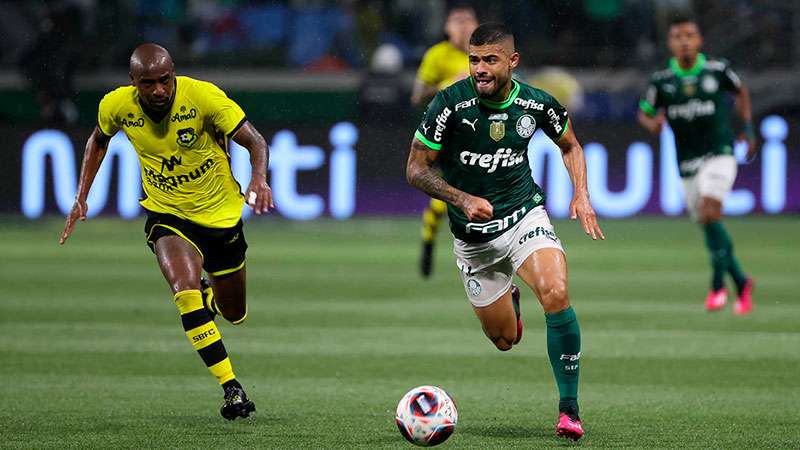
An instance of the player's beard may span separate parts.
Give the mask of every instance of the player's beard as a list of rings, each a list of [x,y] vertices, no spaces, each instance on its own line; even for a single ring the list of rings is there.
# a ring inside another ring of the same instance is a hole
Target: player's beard
[[[476,83],[476,89],[480,97],[487,100],[500,101],[506,100],[503,98],[497,98],[510,81],[510,77],[506,78],[501,78],[495,75],[489,85],[484,87],[481,86]]]

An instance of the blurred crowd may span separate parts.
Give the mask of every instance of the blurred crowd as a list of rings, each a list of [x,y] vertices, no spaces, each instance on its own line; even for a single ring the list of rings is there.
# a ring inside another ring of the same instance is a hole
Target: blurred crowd
[[[800,1],[765,0],[508,0],[493,2],[449,0],[0,0],[0,26],[3,30],[4,44],[0,49],[2,68],[17,68],[33,89],[43,118],[52,123],[72,123],[75,119],[72,82],[74,74],[126,68],[131,50],[141,42],[157,42],[168,48],[179,66],[236,67],[247,69],[294,69],[323,72],[375,69],[376,64],[395,73],[414,71],[427,48],[445,38],[442,25],[450,8],[459,5],[471,5],[481,21],[502,21],[511,27],[517,37],[517,45],[529,69],[548,65],[576,69],[636,68],[646,72],[664,63],[668,55],[665,43],[668,18],[675,12],[694,16],[700,24],[710,53],[731,59],[739,67],[758,69],[766,67],[791,68],[800,64]]]
[[[800,2],[771,0],[511,0],[499,2],[473,2],[438,0],[129,0],[38,0],[0,1],[0,21],[6,40],[0,54],[3,64],[17,63],[22,56],[51,47],[70,52],[78,48],[78,68],[125,66],[130,49],[142,41],[156,41],[168,47],[180,63],[225,66],[299,68],[314,70],[338,70],[366,68],[375,49],[382,44],[392,44],[400,51],[404,67],[415,67],[427,47],[442,38],[442,25],[447,9],[455,4],[472,3],[481,21],[496,20],[510,25],[518,37],[518,44],[529,62],[572,67],[649,66],[664,59],[666,50],[663,45],[667,16],[675,10],[696,15],[715,52],[735,60],[746,58],[749,65],[795,66],[800,56],[791,43],[799,44]]]

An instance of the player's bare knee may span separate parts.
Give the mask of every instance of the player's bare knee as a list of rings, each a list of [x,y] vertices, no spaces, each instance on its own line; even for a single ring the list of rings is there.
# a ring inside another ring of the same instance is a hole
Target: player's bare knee
[[[492,341],[495,346],[499,350],[504,352],[509,350],[513,347],[512,343],[514,339],[512,338],[510,339],[506,337],[500,336],[502,337],[493,338]]]
[[[199,281],[193,282],[182,280],[177,280],[170,283],[173,294],[189,290],[199,290],[201,289]]]
[[[556,312],[561,311],[569,307],[569,301],[566,283],[553,283],[541,292],[541,302],[545,312]]]

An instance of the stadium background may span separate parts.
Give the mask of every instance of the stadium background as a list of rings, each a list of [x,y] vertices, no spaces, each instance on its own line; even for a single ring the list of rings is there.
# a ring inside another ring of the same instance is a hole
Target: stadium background
[[[284,447],[391,447],[403,444],[390,422],[393,403],[413,384],[435,383],[453,391],[463,414],[463,428],[448,445],[482,448],[551,446],[552,391],[536,304],[527,298],[527,346],[506,359],[490,350],[463,298],[449,251],[450,236],[440,234],[434,279],[423,285],[417,276],[418,215],[428,199],[406,185],[403,172],[411,135],[421,112],[407,105],[414,72],[425,49],[438,40],[448,1],[250,1],[220,0],[76,1],[6,1],[1,3],[0,131],[7,163],[0,182],[1,278],[7,295],[0,303],[0,327],[10,341],[0,351],[2,375],[28,387],[36,408],[10,401],[17,389],[9,384],[0,390],[3,445],[18,447],[164,446],[168,435],[177,446]],[[587,445],[662,447],[799,447],[798,414],[789,400],[797,393],[798,347],[798,314],[796,270],[800,249],[795,238],[800,205],[800,4],[767,0],[530,0],[475,4],[480,20],[502,20],[514,29],[524,65],[517,75],[553,91],[567,103],[589,158],[590,190],[609,239],[602,247],[588,244],[570,222],[555,222],[570,255],[572,292],[584,327]],[[277,214],[249,220],[251,317],[245,329],[222,328],[232,355],[265,407],[289,399],[287,413],[266,410],[244,431],[216,423],[210,383],[183,341],[154,263],[140,239],[141,224],[125,165],[115,156],[106,189],[92,190],[93,220],[79,225],[67,248],[57,248],[56,240],[73,195],[83,148],[103,93],[127,81],[127,59],[132,48],[142,41],[157,41],[172,51],[178,73],[215,82],[240,104],[271,145]],[[742,166],[727,209],[739,256],[760,281],[753,317],[704,316],[700,306],[708,276],[701,234],[684,216],[677,192],[668,136],[649,137],[635,122],[638,99],[650,72],[665,65],[666,17],[677,10],[693,13],[699,20],[709,54],[728,58],[751,90],[761,158]],[[545,139],[530,147],[536,178],[549,193],[551,214],[563,219],[569,196],[560,162]],[[775,413],[773,433],[765,437],[756,422]],[[497,373],[515,373],[503,387],[485,385]],[[184,389],[209,393],[184,398]],[[630,413],[641,421],[627,424]]]

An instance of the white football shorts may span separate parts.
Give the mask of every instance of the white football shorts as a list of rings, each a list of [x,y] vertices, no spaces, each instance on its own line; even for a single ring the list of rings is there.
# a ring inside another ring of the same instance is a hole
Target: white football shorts
[[[694,176],[682,178],[686,206],[692,220],[698,220],[700,201],[702,197],[709,197],[722,202],[732,188],[737,174],[737,161],[733,155],[716,155],[706,159],[702,164]]]
[[[456,238],[454,242],[454,252],[467,296],[472,305],[476,307],[485,307],[496,301],[510,288],[514,273],[533,252],[545,248],[555,248],[563,251],[560,240],[556,235],[545,208],[540,206],[530,211],[517,223],[500,236],[486,243],[468,243]]]

